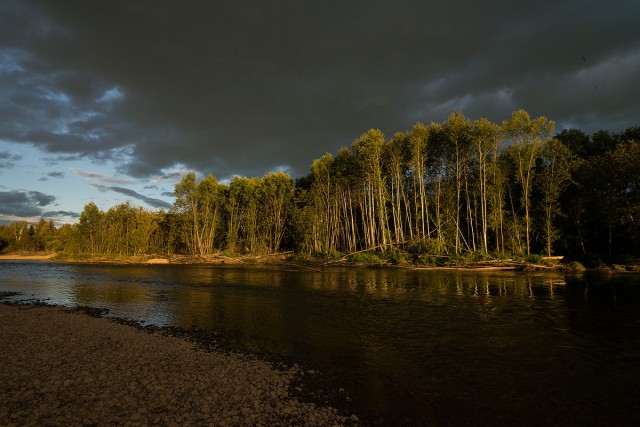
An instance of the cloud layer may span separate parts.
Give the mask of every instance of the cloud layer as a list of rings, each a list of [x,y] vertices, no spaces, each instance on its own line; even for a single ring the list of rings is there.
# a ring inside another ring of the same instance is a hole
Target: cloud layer
[[[97,184],[92,185],[100,191],[113,191],[143,202],[155,208],[160,209],[170,209],[173,205],[164,201],[146,196],[139,193],[133,190],[127,188],[116,186],[105,186]]]
[[[369,128],[378,127],[388,134],[409,128],[416,121],[443,120],[452,110],[461,109],[468,117],[502,121],[517,107],[557,121],[559,126],[578,127],[590,132],[603,128],[617,131],[638,124],[640,83],[640,32],[636,30],[640,7],[638,1],[538,1],[527,4],[499,1],[304,2],[274,1],[160,3],[151,1],[4,1],[0,8],[0,139],[35,145],[55,155],[119,160],[121,172],[132,177],[149,177],[179,165],[223,178],[236,174],[253,176],[284,167],[296,175],[306,174],[311,160],[350,142]],[[10,157],[0,155],[0,162],[10,166]]]
[[[44,208],[52,204],[57,199],[53,196],[36,191],[12,190],[14,191],[0,191],[0,216],[30,217],[43,216]]]

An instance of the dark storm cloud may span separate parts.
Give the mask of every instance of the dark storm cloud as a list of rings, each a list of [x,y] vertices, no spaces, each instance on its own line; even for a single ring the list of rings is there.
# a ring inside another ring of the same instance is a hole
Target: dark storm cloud
[[[140,194],[133,190],[117,186],[107,186],[96,184],[91,184],[96,188],[101,191],[113,191],[130,197],[144,202],[150,206],[160,209],[169,209],[173,206],[171,204],[161,200],[153,198]]]
[[[136,177],[159,175],[162,169],[181,165],[224,178],[233,175],[260,175],[269,170],[290,167],[295,176],[306,173],[311,160],[350,142],[371,127],[378,127],[388,134],[409,128],[415,121],[442,121],[457,108],[473,119],[482,116],[500,122],[518,107],[588,132],[603,128],[617,131],[638,124],[640,83],[640,33],[637,29],[638,1],[538,1],[525,4],[502,1],[293,2],[275,1],[161,3],[152,1],[42,1],[5,1],[0,8],[0,117],[0,139],[33,143],[57,156],[123,157],[120,171]]]
[[[54,202],[56,197],[36,191],[15,190],[6,192],[0,190],[0,216],[32,217],[42,215],[43,208]]]

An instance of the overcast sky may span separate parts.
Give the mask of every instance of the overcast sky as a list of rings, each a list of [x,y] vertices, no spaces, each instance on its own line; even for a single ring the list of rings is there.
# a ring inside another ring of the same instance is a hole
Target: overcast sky
[[[234,175],[259,176],[273,170],[287,170],[294,178],[307,174],[312,160],[348,144],[370,128],[379,128],[388,136],[408,129],[416,122],[442,121],[455,109],[474,119],[485,117],[499,123],[521,107],[534,116],[544,115],[556,122],[556,130],[578,128],[590,133],[600,129],[618,131],[640,124],[640,31],[638,25],[640,4],[637,0],[579,1],[370,1],[161,1],[157,0],[49,1],[1,0],[0,5],[0,221],[45,217],[71,223],[90,199],[104,210],[127,199],[149,208],[169,208],[175,183],[189,169],[224,180]]]

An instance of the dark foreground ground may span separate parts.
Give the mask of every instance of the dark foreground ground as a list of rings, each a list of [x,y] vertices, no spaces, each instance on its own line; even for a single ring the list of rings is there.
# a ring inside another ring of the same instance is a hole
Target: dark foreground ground
[[[77,310],[33,305],[0,305],[0,425],[96,426],[111,425],[134,426],[156,425],[171,426],[298,426],[358,425],[356,415],[345,415],[332,407],[301,401],[292,390],[305,373],[298,367],[283,367],[248,355],[219,351],[203,351],[184,339],[144,331],[103,318],[89,316]]]

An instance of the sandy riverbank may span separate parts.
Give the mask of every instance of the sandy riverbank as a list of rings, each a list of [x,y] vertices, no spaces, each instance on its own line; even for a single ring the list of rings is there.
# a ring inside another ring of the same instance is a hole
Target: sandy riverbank
[[[0,261],[4,260],[13,261],[50,261],[95,264],[120,264],[124,265],[131,264],[209,264],[220,265],[229,264],[233,265],[238,264],[277,264],[286,262],[289,256],[280,254],[266,255],[255,255],[237,256],[231,257],[219,254],[204,256],[176,255],[162,257],[147,255],[113,256],[92,255],[94,256],[84,255],[80,256],[72,255],[51,253],[47,254],[43,253],[10,253],[8,254],[0,254]]]
[[[199,425],[231,426],[356,425],[356,418],[339,416],[335,409],[301,401],[290,394],[291,383],[304,374],[298,367],[278,369],[268,362],[245,355],[196,349],[188,340],[150,333],[103,318],[95,318],[72,309],[28,305],[18,306],[0,304],[0,425],[140,425]]]
[[[4,254],[0,256],[0,260],[36,260],[40,261],[51,260],[56,255],[54,254],[32,255],[10,254]]]

